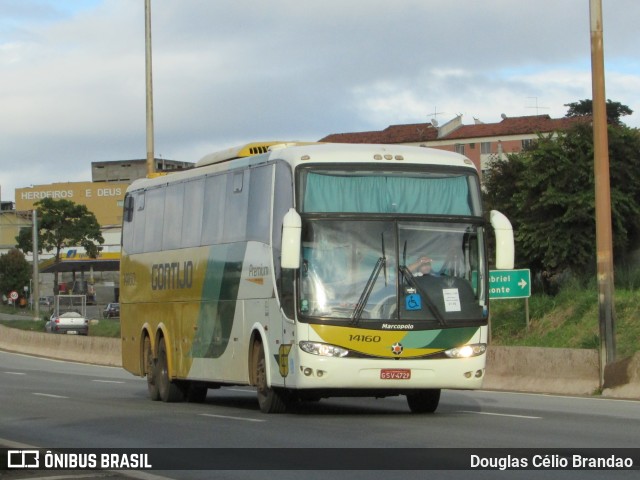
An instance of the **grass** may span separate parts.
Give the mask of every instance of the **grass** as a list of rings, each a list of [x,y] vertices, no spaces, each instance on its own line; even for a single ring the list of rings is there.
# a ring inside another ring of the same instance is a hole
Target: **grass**
[[[98,336],[116,338],[120,338],[120,323],[118,319],[103,319],[98,322],[89,325],[89,336]],[[41,314],[41,320],[0,320],[0,324],[13,328],[17,328],[25,330],[40,332],[45,332],[45,324],[48,319],[49,314]],[[30,311],[27,311],[5,306],[0,306],[0,313],[11,314],[30,315]]]
[[[528,330],[526,324],[525,300],[499,300],[491,302],[491,323],[492,343],[496,345],[519,346],[527,346],[598,349],[600,345],[598,296],[596,285],[583,285],[572,283],[563,287],[556,296],[534,294],[529,300],[530,321]],[[614,297],[616,344],[616,356],[621,359],[632,355],[640,350],[640,344],[637,340],[640,336],[640,324],[637,320],[640,313],[640,284],[636,284],[634,289],[616,288]]]

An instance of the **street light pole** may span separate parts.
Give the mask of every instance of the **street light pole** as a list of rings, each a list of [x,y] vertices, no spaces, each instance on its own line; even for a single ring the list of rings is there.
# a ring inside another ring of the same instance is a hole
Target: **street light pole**
[[[154,159],[154,137],[153,114],[153,96],[152,73],[152,59],[151,36],[151,11],[150,0],[145,0],[145,50],[146,90],[146,131],[147,155],[146,159],[147,173],[147,177],[155,172]]]
[[[32,241],[33,259],[32,272],[33,288],[31,292],[34,303],[34,320],[40,320],[40,311],[39,300],[40,296],[39,279],[39,259],[38,252],[39,248],[38,239],[38,225],[37,210],[34,209],[32,215]]]
[[[596,235],[600,338],[600,386],[604,385],[604,368],[615,361],[616,355],[614,290],[611,213],[611,202],[608,145],[607,117],[605,94],[603,40],[602,0],[590,0],[591,40],[593,107],[594,165],[595,183]]]

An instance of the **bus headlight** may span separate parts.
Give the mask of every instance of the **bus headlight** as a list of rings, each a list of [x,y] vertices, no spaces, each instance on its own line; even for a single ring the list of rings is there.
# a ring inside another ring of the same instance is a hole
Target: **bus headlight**
[[[468,358],[481,355],[486,352],[486,344],[481,343],[479,344],[471,344],[465,345],[447,350],[444,352],[448,357],[453,358]]]
[[[318,342],[314,342],[302,341],[298,343],[302,350],[307,353],[321,356],[338,357],[344,357],[348,355],[349,351],[343,348],[336,346]]]

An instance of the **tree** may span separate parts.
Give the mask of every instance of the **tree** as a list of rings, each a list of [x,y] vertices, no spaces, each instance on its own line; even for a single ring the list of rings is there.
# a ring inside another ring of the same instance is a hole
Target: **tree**
[[[29,285],[29,281],[31,277],[31,268],[23,253],[16,249],[10,249],[6,254],[0,255],[0,291],[3,295],[7,295],[10,291],[14,290],[18,292],[22,292],[24,287]]]
[[[611,125],[622,125],[620,117],[632,114],[634,112],[629,107],[618,102],[607,100],[606,105],[607,123]],[[593,107],[591,98],[563,105],[569,107],[566,117],[575,117],[592,116],[593,112]]]
[[[64,199],[57,200],[49,198],[45,198],[35,204],[38,214],[38,251],[53,251],[56,264],[60,262],[60,254],[63,248],[78,246],[83,247],[89,257],[96,258],[101,249],[100,245],[104,243],[96,217],[86,206],[77,204],[71,201]],[[32,238],[32,227],[22,229],[16,238],[18,247],[25,253],[33,251]],[[54,277],[54,293],[58,294],[58,278],[57,273]]]
[[[508,161],[496,163],[485,176],[486,201],[488,208],[497,208],[507,215],[513,223],[518,264],[527,266],[536,272],[553,274],[567,270],[580,274],[593,270],[595,263],[595,201],[593,155],[593,132],[589,125],[579,124],[558,135],[541,136],[531,149],[509,156]],[[614,243],[614,254],[617,260],[621,260],[638,241],[640,234],[640,131],[621,125],[609,127],[609,150],[611,174],[612,223]]]

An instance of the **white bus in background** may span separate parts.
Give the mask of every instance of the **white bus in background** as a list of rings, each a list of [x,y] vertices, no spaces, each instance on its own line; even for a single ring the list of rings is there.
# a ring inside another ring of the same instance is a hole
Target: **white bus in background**
[[[194,169],[134,182],[127,191],[124,212],[120,291],[123,365],[131,373],[147,377],[150,399],[204,401],[208,389],[231,385],[254,385],[262,412],[283,412],[293,402],[336,396],[376,396],[405,395],[412,412],[433,412],[438,406],[441,389],[476,389],[482,386],[485,369],[489,314],[488,295],[487,223],[483,214],[478,174],[472,162],[462,155],[433,149],[395,145],[279,144],[264,143],[231,149],[204,157]],[[496,268],[513,268],[513,238],[509,222],[499,212],[492,212],[499,252]],[[420,264],[431,263],[428,275]]]

